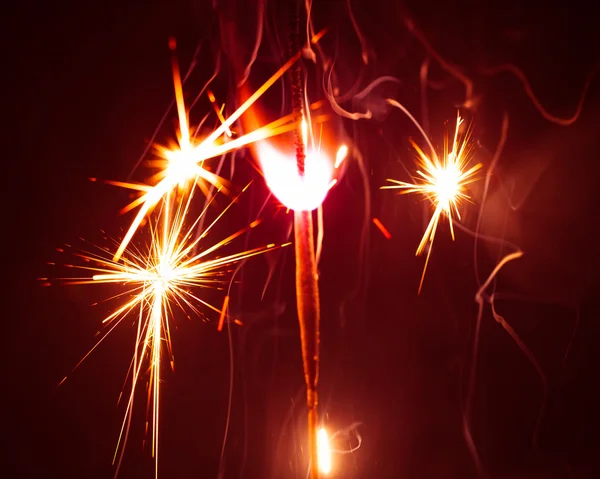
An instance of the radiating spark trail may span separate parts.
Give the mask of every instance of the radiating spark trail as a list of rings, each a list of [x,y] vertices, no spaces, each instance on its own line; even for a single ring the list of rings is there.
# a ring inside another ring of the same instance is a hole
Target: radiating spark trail
[[[138,316],[137,334],[134,353],[130,369],[131,389],[114,459],[119,469],[127,437],[137,385],[146,368],[149,368],[148,405],[149,422],[152,430],[151,445],[152,456],[156,459],[156,475],[158,471],[159,421],[161,366],[165,353],[173,366],[170,325],[174,307],[200,315],[201,305],[217,313],[221,311],[199,295],[194,289],[203,288],[219,288],[227,284],[228,268],[235,263],[275,248],[273,244],[223,256],[214,256],[217,251],[260,223],[258,220],[220,241],[203,248],[203,241],[237,198],[233,200],[198,237],[195,233],[197,225],[210,206],[210,201],[197,219],[186,227],[186,220],[193,195],[193,189],[171,208],[176,202],[167,197],[162,206],[157,226],[151,229],[151,242],[145,252],[128,250],[118,263],[105,251],[78,254],[87,264],[70,266],[92,274],[91,278],[67,278],[67,284],[120,284],[125,289],[112,299],[124,299],[122,304],[102,321],[109,329],[95,346],[85,356],[76,367],[127,317]],[[227,307],[227,299],[222,309]]]
[[[416,254],[420,256],[429,242],[429,247],[419,287],[419,293],[421,290],[440,217],[445,214],[449,222],[452,239],[454,239],[453,214],[459,219],[461,218],[459,207],[462,201],[471,199],[465,192],[465,186],[476,180],[475,174],[482,166],[481,162],[470,167],[470,133],[469,129],[460,139],[459,130],[463,121],[458,114],[452,144],[449,152],[448,137],[445,137],[442,161],[432,147],[432,159],[411,139],[411,143],[419,155],[419,165],[421,169],[417,171],[418,176],[415,183],[409,183],[392,179],[386,180],[394,185],[381,186],[381,189],[402,189],[404,193],[418,193],[428,198],[434,207],[434,211],[426,230],[417,249]]]
[[[293,116],[286,117],[284,121],[278,120],[231,141],[226,141],[222,135],[230,136],[232,124],[260,98],[299,58],[301,53],[299,52],[293,56],[258,89],[233,113],[226,119],[218,112],[222,124],[199,143],[194,145],[190,136],[189,121],[185,107],[178,64],[174,55],[172,65],[175,92],[179,123],[178,145],[165,146],[157,145],[156,152],[159,159],[151,162],[151,166],[159,168],[160,171],[149,179],[149,183],[158,181],[153,185],[119,182],[108,182],[114,185],[140,191],[141,195],[123,209],[123,213],[139,207],[141,207],[113,257],[115,261],[119,260],[144,219],[163,197],[178,187],[183,188],[195,182],[206,196],[210,194],[207,183],[227,193],[228,182],[204,167],[204,161],[220,156],[249,144],[290,131],[297,127]],[[170,43],[171,50],[176,47],[173,39]],[[208,98],[215,99],[212,93]]]

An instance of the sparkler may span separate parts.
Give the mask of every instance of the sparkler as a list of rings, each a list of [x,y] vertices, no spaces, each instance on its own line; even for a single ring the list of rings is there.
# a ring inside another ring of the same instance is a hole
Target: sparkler
[[[299,139],[295,156],[284,154],[265,142],[258,143],[255,147],[267,184],[273,193],[284,206],[294,211],[294,229],[296,268],[296,286],[297,308],[300,328],[303,364],[307,394],[309,453],[311,460],[310,479],[317,479],[319,474],[317,434],[318,414],[318,397],[317,388],[319,371],[320,304],[312,211],[320,207],[328,192],[336,183],[334,176],[347,155],[349,149],[344,145],[340,147],[334,163],[320,148],[303,150],[308,141],[308,123],[302,118]],[[302,171],[298,166],[299,150],[302,154]]]
[[[321,206],[328,192],[337,181],[334,177],[348,154],[348,149],[344,144],[338,151],[334,162],[321,149],[321,144],[315,145],[313,140],[308,148],[309,131],[312,132],[312,123],[310,119],[310,108],[303,105],[302,84],[300,69],[297,63],[292,71],[293,83],[293,113],[290,115],[293,121],[291,130],[295,133],[295,151],[287,153],[280,151],[263,140],[253,145],[267,184],[272,192],[284,206],[294,211],[294,229],[296,269],[296,292],[298,317],[300,326],[302,355],[307,397],[308,421],[308,435],[311,479],[318,479],[319,474],[317,434],[318,414],[318,394],[317,390],[319,371],[320,305],[317,263],[315,249],[312,211]],[[249,115],[246,124],[253,128],[258,122],[256,113]],[[315,118],[315,123],[321,123],[326,117]],[[318,41],[318,35],[311,42]],[[297,49],[297,45],[292,45],[292,49]]]
[[[179,206],[172,211],[171,198],[167,195],[160,212],[157,228],[151,228],[151,243],[145,252],[128,250],[118,263],[103,251],[97,254],[85,253],[78,255],[91,265],[71,266],[94,274],[90,277],[67,279],[69,284],[119,284],[126,287],[116,298],[130,297],[102,321],[110,329],[77,365],[81,364],[115,328],[127,318],[137,314],[137,334],[132,362],[130,367],[131,387],[114,459],[118,471],[126,441],[133,408],[136,387],[146,365],[149,371],[148,421],[152,427],[151,449],[155,462],[156,476],[158,472],[159,418],[161,367],[165,352],[173,368],[170,326],[172,319],[172,310],[176,306],[200,316],[199,304],[217,313],[222,313],[219,309],[194,292],[192,288],[217,288],[225,284],[229,266],[242,260],[265,252],[277,247],[272,244],[220,257],[213,254],[261,222],[257,220],[224,239],[205,248],[201,248],[202,242],[235,201],[235,198],[198,237],[194,232],[213,200],[209,201],[197,219],[188,227],[185,221],[193,195],[193,189],[180,200]]]
[[[295,135],[295,151],[281,151],[265,141],[258,141],[252,145],[255,154],[258,159],[267,184],[274,195],[284,206],[294,211],[297,309],[301,336],[301,345],[307,397],[308,421],[308,435],[311,479],[319,479],[319,454],[317,433],[318,415],[318,397],[317,388],[319,372],[320,308],[317,262],[315,251],[312,211],[320,208],[328,192],[337,182],[335,175],[347,156],[348,148],[342,144],[333,162],[321,149],[321,144],[315,145],[313,140],[308,146],[308,137],[313,128],[309,110],[318,108],[321,102],[305,108],[303,104],[302,83],[300,69],[297,63],[292,71],[293,108],[291,128]],[[257,112],[250,112],[244,122],[251,130],[259,124]],[[311,43],[317,43],[322,33],[311,38]],[[314,123],[322,123],[327,117],[314,118]],[[299,50],[297,40],[292,43],[292,49]],[[299,57],[297,53],[291,60],[293,65]],[[243,104],[251,105],[252,95]],[[247,96],[243,88],[240,94]]]
[[[456,125],[450,151],[449,152],[448,136],[445,137],[442,161],[428,139],[432,154],[430,158],[411,138],[410,142],[417,152],[421,169],[417,171],[418,176],[413,184],[393,179],[386,180],[394,185],[381,186],[381,189],[402,189],[404,193],[418,193],[428,198],[434,207],[434,211],[416,252],[418,256],[429,246],[424,267],[419,286],[419,294],[422,287],[440,217],[445,214],[449,222],[451,235],[454,241],[453,214],[460,220],[460,212],[459,208],[462,201],[471,199],[465,192],[466,186],[476,180],[475,174],[482,166],[481,162],[470,167],[471,147],[469,142],[471,133],[469,129],[460,137],[460,127],[463,121],[461,117],[457,115]],[[408,113],[402,106],[393,100],[387,101]],[[413,117],[409,115],[412,120],[417,124]]]

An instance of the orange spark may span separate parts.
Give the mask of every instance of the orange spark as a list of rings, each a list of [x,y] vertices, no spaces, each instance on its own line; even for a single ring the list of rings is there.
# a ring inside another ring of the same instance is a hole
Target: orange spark
[[[387,229],[381,222],[378,218],[374,217],[372,220],[375,226],[379,229],[386,239],[391,239],[391,235]]]

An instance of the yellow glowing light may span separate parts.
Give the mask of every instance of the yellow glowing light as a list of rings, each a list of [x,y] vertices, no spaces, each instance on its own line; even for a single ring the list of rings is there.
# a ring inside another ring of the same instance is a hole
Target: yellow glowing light
[[[196,235],[197,225],[208,209],[210,202],[194,222],[188,227],[185,220],[193,194],[191,192],[176,202],[166,198],[161,209],[158,227],[151,230],[151,242],[145,253],[129,249],[119,262],[114,261],[103,249],[97,254],[86,253],[78,255],[85,261],[85,265],[74,265],[70,267],[93,273],[92,277],[70,278],[66,281],[70,284],[85,284],[112,283],[122,285],[125,289],[115,297],[127,299],[102,322],[109,327],[107,332],[78,365],[126,318],[137,317],[137,335],[132,363],[130,368],[131,388],[115,456],[120,461],[125,444],[136,391],[140,378],[149,370],[148,389],[148,422],[152,430],[151,450],[158,470],[159,418],[161,371],[162,358],[166,352],[173,367],[170,326],[174,306],[201,315],[200,305],[221,314],[219,309],[197,295],[192,289],[207,288],[220,288],[227,284],[228,269],[232,264],[275,248],[273,244],[223,256],[214,255],[218,250],[261,222],[255,221],[245,228],[210,246],[202,248],[202,242],[237,198],[232,201],[200,235]],[[171,203],[179,205],[171,211]]]
[[[431,202],[434,208],[434,212],[415,254],[420,255],[429,242],[429,248],[419,288],[421,290],[435,235],[441,214],[445,215],[449,222],[452,239],[454,240],[453,215],[461,219],[459,208],[462,201],[471,199],[465,192],[466,186],[476,180],[475,173],[482,167],[481,162],[470,167],[470,134],[469,130],[459,139],[459,130],[463,120],[458,115],[450,153],[448,150],[448,138],[445,139],[443,156],[441,162],[435,151],[432,152],[433,158],[428,157],[415,142],[410,140],[419,157],[418,182],[408,183],[392,179],[386,179],[394,185],[383,186],[382,189],[404,189],[403,193],[418,193],[427,197]]]
[[[322,427],[319,430],[317,434],[318,462],[318,468],[321,473],[326,475],[330,473],[332,469],[332,453],[329,438],[326,429]]]

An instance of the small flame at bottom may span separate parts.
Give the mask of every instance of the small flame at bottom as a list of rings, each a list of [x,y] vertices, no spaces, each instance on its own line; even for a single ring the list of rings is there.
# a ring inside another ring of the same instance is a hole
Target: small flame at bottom
[[[318,462],[319,471],[324,474],[330,474],[332,467],[332,456],[330,444],[328,435],[326,429],[322,427],[319,430],[317,434]]]

